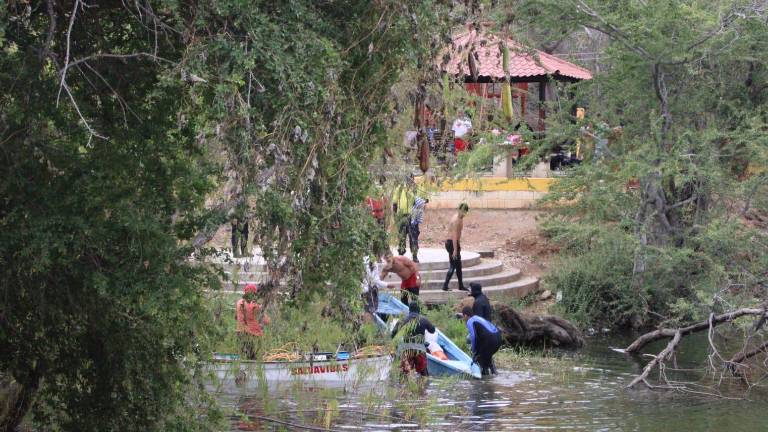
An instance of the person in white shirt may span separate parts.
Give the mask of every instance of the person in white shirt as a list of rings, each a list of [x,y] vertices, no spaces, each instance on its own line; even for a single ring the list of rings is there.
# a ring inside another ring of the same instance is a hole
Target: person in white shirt
[[[362,292],[362,296],[365,311],[371,314],[375,313],[378,307],[378,290],[383,289],[387,287],[387,283],[381,280],[381,272],[384,264],[381,261],[370,256],[366,256],[364,259],[365,274],[361,284]]]

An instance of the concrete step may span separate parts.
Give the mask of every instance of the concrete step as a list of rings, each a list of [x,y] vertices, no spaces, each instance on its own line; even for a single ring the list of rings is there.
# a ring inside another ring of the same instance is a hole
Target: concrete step
[[[244,272],[258,273],[266,271],[264,260],[261,256],[257,256],[241,258],[236,258],[226,255],[226,257],[221,257],[210,260],[221,265],[224,271],[231,272],[235,271]],[[448,253],[444,249],[432,248],[421,248],[418,255],[419,261],[419,267],[421,271],[446,270],[449,268],[449,260]],[[467,268],[480,264],[481,260],[480,254],[472,251],[462,251],[462,267]],[[407,250],[405,256],[412,258],[411,250]],[[393,254],[397,255],[397,251],[393,251]]]
[[[505,302],[513,299],[519,299],[537,290],[539,285],[539,279],[534,277],[523,277],[513,282],[505,284],[492,286],[483,286],[483,292],[492,300]],[[447,291],[428,289],[420,291],[420,297],[422,301],[428,304],[443,304],[457,302],[466,297],[468,293],[464,291],[453,290]],[[399,297],[399,290],[392,290],[393,294]]]
[[[499,273],[503,271],[503,262],[492,260],[483,260],[476,265],[463,268],[463,273],[465,278],[479,277]],[[223,272],[230,278],[233,278],[235,274],[241,280],[262,280],[264,276],[264,271],[249,271],[229,269]],[[439,269],[435,270],[419,271],[423,281],[444,280],[447,273],[447,269]],[[399,283],[401,279],[396,275],[391,273],[383,280],[386,282]]]
[[[522,272],[518,269],[513,268],[509,270],[487,275],[472,277],[463,276],[463,282],[466,288],[469,288],[469,284],[473,282],[480,283],[483,287],[488,286],[501,285],[513,282],[520,278]],[[442,289],[444,282],[444,276],[443,278],[430,280],[422,280],[422,290]],[[454,289],[459,289],[458,280],[455,273],[449,283],[449,288]],[[388,287],[396,288],[400,286],[400,280],[392,282],[388,282]]]
[[[419,261],[419,267],[420,271],[447,270],[449,267],[449,259],[448,252],[443,249],[431,249],[421,248],[418,255]],[[470,251],[463,251],[461,254],[462,267],[470,267],[480,264],[481,258],[478,253]],[[407,250],[404,256],[411,258],[412,256],[409,249]]]
[[[263,260],[259,259],[260,260],[239,260],[233,263],[220,261],[216,263],[220,264],[223,270],[230,273],[236,271],[240,273],[261,273],[266,271],[266,266]]]
[[[463,273],[464,277],[477,277],[499,273],[503,271],[503,262],[492,260],[482,260],[479,264],[468,267],[463,267]],[[447,269],[442,269],[438,270],[419,271],[423,281],[438,280],[444,280],[447,273]],[[386,282],[399,282],[400,280],[398,276],[394,274],[390,274],[383,280]]]

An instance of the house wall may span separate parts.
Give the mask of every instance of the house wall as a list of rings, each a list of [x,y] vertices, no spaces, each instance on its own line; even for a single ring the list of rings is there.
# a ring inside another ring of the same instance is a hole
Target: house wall
[[[440,209],[457,208],[460,203],[465,202],[472,208],[499,209],[525,209],[534,206],[537,200],[546,195],[550,187],[558,179],[550,178],[523,178],[511,179],[496,177],[484,177],[477,179],[468,179],[452,182],[446,182],[436,187],[436,190],[429,195],[429,208]]]

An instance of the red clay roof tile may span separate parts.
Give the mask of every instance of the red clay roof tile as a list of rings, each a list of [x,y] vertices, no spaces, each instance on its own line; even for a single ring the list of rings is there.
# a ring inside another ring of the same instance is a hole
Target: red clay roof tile
[[[452,47],[445,52],[449,57],[448,63],[441,66],[444,71],[456,75],[470,75],[468,59],[467,54],[474,49],[475,61],[480,76],[500,79],[505,77],[502,65],[502,58],[499,44],[502,40],[506,41],[510,51],[510,76],[514,78],[536,77],[546,75],[561,76],[578,80],[591,79],[593,74],[586,69],[541,51],[523,46],[509,38],[504,39],[492,34],[479,32],[475,30],[468,30],[453,36]]]

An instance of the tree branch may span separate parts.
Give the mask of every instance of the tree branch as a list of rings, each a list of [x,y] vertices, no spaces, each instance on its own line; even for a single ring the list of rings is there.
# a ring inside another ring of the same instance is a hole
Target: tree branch
[[[743,378],[744,376],[743,372],[741,371],[740,367],[744,361],[761,353],[768,352],[768,340],[757,347],[750,351],[743,350],[737,353],[730,359],[728,363],[728,367],[731,372],[734,376]]]
[[[674,337],[677,332],[680,332],[682,336],[708,329],[710,324],[710,319],[677,329],[663,328],[645,334],[636,339],[632,344],[621,352],[633,354],[637,353],[648,344],[663,339]],[[719,315],[711,317],[711,325],[715,326],[722,323],[729,322],[744,316],[752,316],[757,315],[762,316],[766,315],[766,309],[762,308],[744,308]]]
[[[654,357],[654,359],[646,365],[642,373],[638,376],[628,385],[625,387],[630,388],[639,382],[643,382],[650,388],[654,387],[647,382],[647,378],[653,367],[669,359],[677,346],[681,340],[682,336],[681,331],[678,329],[674,334],[672,339],[668,344],[664,350]]]
[[[124,54],[119,54],[105,53],[95,54],[80,58],[65,65],[59,72],[63,77],[66,73],[67,69],[88,61],[104,58],[125,59],[143,57],[147,57],[158,61],[162,61],[173,65],[177,65],[177,63],[168,59],[163,58],[147,52],[136,52],[138,53]]]
[[[65,79],[68,68],[70,54],[71,40],[71,34],[74,24],[78,8],[80,4],[80,0],[75,0],[74,6],[72,12],[69,23],[68,29],[66,35],[66,51],[63,71],[61,72],[61,76],[60,85],[56,101],[56,106],[58,107],[62,89],[66,87]],[[70,95],[71,98],[71,92]]]

